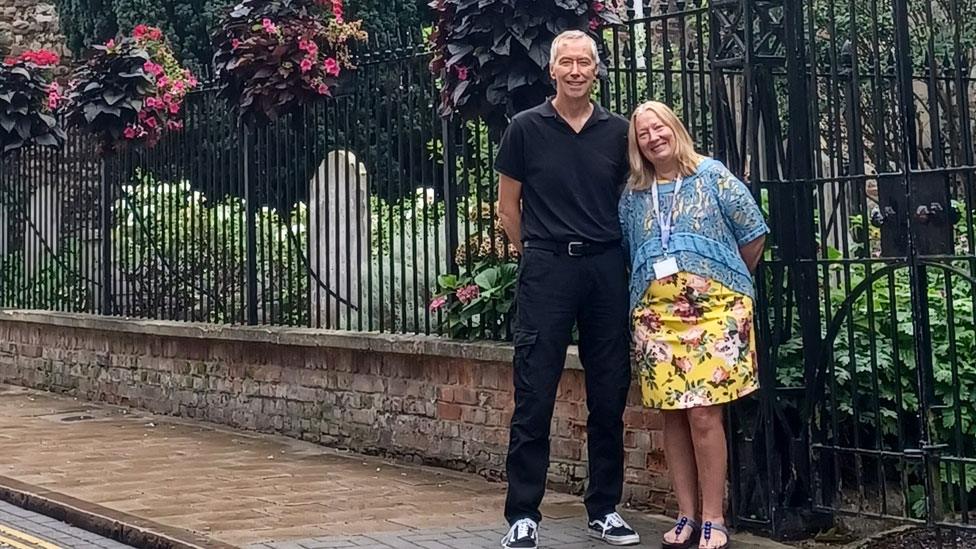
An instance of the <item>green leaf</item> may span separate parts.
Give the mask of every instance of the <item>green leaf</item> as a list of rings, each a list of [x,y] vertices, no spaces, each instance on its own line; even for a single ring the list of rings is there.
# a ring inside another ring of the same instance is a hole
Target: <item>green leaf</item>
[[[446,289],[457,289],[459,285],[456,275],[450,274],[446,274],[444,275],[440,275],[437,280],[440,287]]]
[[[475,283],[483,290],[489,289],[495,286],[499,280],[498,271],[494,269],[488,269],[477,274],[474,279]]]

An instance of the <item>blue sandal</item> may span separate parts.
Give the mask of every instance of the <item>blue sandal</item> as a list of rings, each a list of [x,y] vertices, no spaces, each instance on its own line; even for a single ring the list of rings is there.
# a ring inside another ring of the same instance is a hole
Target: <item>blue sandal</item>
[[[662,549],[691,549],[698,544],[701,533],[699,524],[695,521],[686,516],[681,516],[676,522],[674,530],[678,537],[686,527],[691,529],[692,533],[690,537],[683,542],[677,543],[672,543],[662,540]]]
[[[701,536],[701,539],[707,542],[711,539],[711,535],[713,530],[723,533],[727,539],[726,543],[718,547],[711,549],[730,549],[731,547],[730,535],[728,529],[722,524],[716,524],[706,520],[703,525]]]

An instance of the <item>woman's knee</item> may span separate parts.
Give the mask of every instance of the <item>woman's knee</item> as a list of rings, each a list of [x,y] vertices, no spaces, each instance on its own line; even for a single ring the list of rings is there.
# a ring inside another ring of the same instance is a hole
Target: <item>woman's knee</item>
[[[718,406],[711,406],[707,407],[694,408],[687,410],[687,418],[692,432],[698,434],[704,434],[716,430],[720,430],[724,429],[722,408]]]

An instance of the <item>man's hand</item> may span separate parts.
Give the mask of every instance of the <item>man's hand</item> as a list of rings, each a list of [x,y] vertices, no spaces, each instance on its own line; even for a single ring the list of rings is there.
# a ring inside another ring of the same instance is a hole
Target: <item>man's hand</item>
[[[522,250],[521,229],[521,197],[522,183],[505,175],[499,174],[499,216],[508,239],[521,254]]]

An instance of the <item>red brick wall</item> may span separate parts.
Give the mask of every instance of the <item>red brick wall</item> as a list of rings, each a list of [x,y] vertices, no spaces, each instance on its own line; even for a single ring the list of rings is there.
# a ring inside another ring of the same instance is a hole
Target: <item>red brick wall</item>
[[[491,479],[502,479],[512,404],[511,366],[508,362],[331,347],[243,341],[247,336],[214,338],[197,329],[193,337],[152,335],[152,326],[140,333],[101,326],[99,318],[88,321],[87,328],[1,319],[0,324],[0,382],[65,393],[83,398],[308,440],[317,443],[475,472]],[[586,409],[582,370],[567,368],[559,390],[553,425],[550,480],[554,487],[581,493],[586,475]],[[626,415],[626,499],[662,510],[667,493],[659,414],[641,409],[635,386]],[[180,332],[178,323],[164,332]]]

